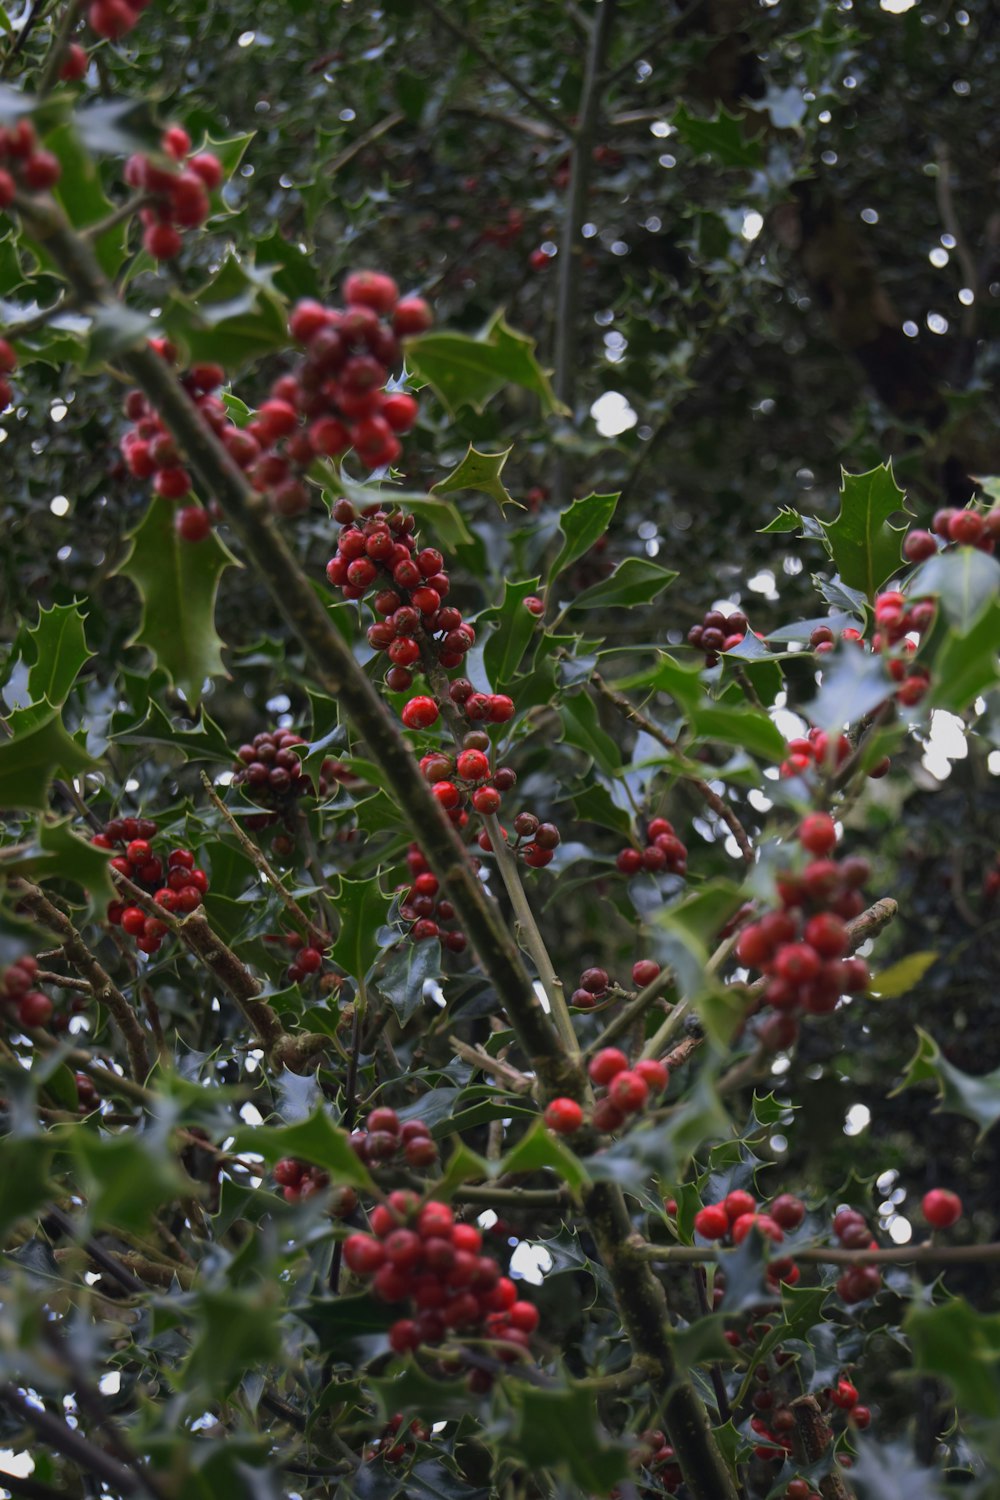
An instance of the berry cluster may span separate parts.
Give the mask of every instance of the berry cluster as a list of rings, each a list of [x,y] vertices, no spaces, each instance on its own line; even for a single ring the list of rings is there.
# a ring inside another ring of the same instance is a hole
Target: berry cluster
[[[345,308],[328,308],[314,301],[299,301],[289,320],[289,333],[307,352],[293,372],[279,378],[250,428],[268,449],[276,439],[296,434],[287,452],[286,462],[309,463],[316,456],[339,458],[351,447],[370,469],[393,463],[402,451],[396,434],[408,432],[416,419],[417,403],[410,394],[384,391],[389,374],[401,364],[400,339],[426,332],[434,321],[428,303],[417,297],[401,299],[392,277],[372,270],[349,273],[344,282]],[[300,416],[310,424],[300,428]]]
[[[104,39],[117,41],[124,37],[137,25],[142,13],[148,6],[150,0],[94,0],[87,10],[87,22],[96,35]]]
[[[314,1196],[329,1185],[329,1174],[321,1169],[294,1158],[285,1158],[276,1162],[273,1171],[273,1176],[287,1202],[297,1202]],[[351,1188],[340,1190],[350,1194],[352,1200],[342,1216],[352,1213],[357,1205],[357,1196]]]
[[[740,1245],[753,1228],[776,1245],[783,1243],[785,1231],[793,1231],[800,1227],[805,1217],[805,1206],[798,1198],[785,1194],[775,1198],[766,1212],[759,1212],[757,1203],[751,1194],[743,1190],[734,1190],[717,1203],[704,1206],[694,1217],[694,1228],[703,1238],[713,1241],[726,1240],[734,1245]],[[767,1278],[773,1289],[781,1283],[793,1285],[800,1279],[800,1272],[789,1257],[768,1261]]]
[[[372,1280],[372,1290],[379,1299],[391,1304],[412,1301],[412,1316],[399,1318],[389,1329],[389,1344],[398,1354],[441,1343],[451,1330],[498,1341],[497,1356],[504,1361],[516,1360],[530,1347],[530,1335],[538,1325],[538,1312],[532,1303],[518,1300],[515,1284],[501,1273],[496,1260],[482,1253],[482,1234],[472,1225],[457,1222],[449,1205],[432,1200],[422,1204],[416,1194],[403,1190],[393,1192],[369,1214],[372,1234],[356,1233],[345,1239],[343,1254],[346,1265],[357,1275]],[[473,1386],[482,1388],[481,1371],[473,1371]]]
[[[611,980],[606,970],[598,966],[589,967],[581,973],[576,989],[571,993],[570,1004],[578,1009],[592,1009],[607,998]]]
[[[846,1304],[854,1304],[864,1301],[875,1295],[882,1285],[882,1277],[876,1265],[850,1265],[836,1281],[836,1292]],[[878,1245],[871,1233],[864,1216],[858,1211],[849,1207],[842,1207],[836,1213],[833,1220],[833,1232],[842,1247],[851,1250],[877,1249]]]
[[[992,554],[1000,537],[1000,505],[986,512],[975,509],[942,508],[935,513],[932,520],[932,531],[911,529],[904,541],[902,549],[904,558],[911,563],[923,562],[938,551],[938,538],[946,545],[970,546]]]
[[[61,177],[61,164],[56,156],[38,145],[35,129],[30,120],[22,119],[15,124],[0,130],[0,211],[10,208],[19,187],[29,192],[44,191],[52,187]]]
[[[744,612],[736,610],[727,615],[716,608],[706,613],[701,623],[695,625],[688,631],[687,640],[690,645],[705,652],[705,666],[711,667],[717,664],[720,652],[732,650],[742,642],[748,630],[748,620]]]
[[[6,1018],[13,1010],[19,1024],[26,1028],[44,1027],[54,1019],[54,1005],[52,999],[37,986],[36,977],[39,967],[37,960],[31,955],[24,955],[5,969],[0,977],[0,1018]]]
[[[301,757],[295,753],[295,747],[307,745],[305,738],[287,729],[259,732],[251,742],[241,745],[237,752],[237,762],[232,784],[244,787],[248,796],[255,804],[279,811],[287,811],[301,796],[315,794],[316,788],[304,772]],[[329,791],[329,780],[336,780],[331,762],[324,762],[319,779],[319,794],[324,797]]]
[[[638,1445],[630,1451],[629,1458],[632,1466],[649,1470],[653,1483],[668,1494],[676,1493],[684,1480],[674,1449],[667,1441],[664,1433],[657,1429],[647,1429],[638,1433]],[[621,1500],[621,1490],[612,1490],[612,1500]]]
[[[918,639],[931,627],[937,610],[931,600],[919,600],[911,604],[901,592],[891,591],[877,597],[875,603],[875,619],[878,629],[872,639],[872,650],[883,652],[891,679],[899,684],[895,693],[896,701],[911,708],[921,701],[930,686],[930,675],[927,665],[906,659],[915,655]],[[890,655],[891,648],[899,646],[899,655]]]
[[[285,933],[278,939],[296,954],[287,968],[286,977],[289,982],[297,984],[319,973],[323,967],[325,949],[329,946],[329,936],[313,931],[308,942],[298,933]]]
[[[176,442],[141,391],[133,390],[127,394],[124,405],[125,416],[134,424],[122,437],[120,446],[127,469],[137,479],[152,479],[154,495],[168,501],[182,500],[190,493],[192,481]],[[223,367],[212,363],[198,363],[181,376],[181,382],[203,419],[238,462],[242,434],[230,421],[226,407],[217,393],[225,378]],[[182,541],[195,542],[205,539],[211,530],[210,512],[198,505],[188,505],[178,511],[175,524]],[[168,339],[156,338],[149,343],[169,364],[177,359],[176,347]]]
[[[434,1165],[438,1156],[438,1148],[431,1136],[430,1128],[422,1120],[416,1119],[402,1123],[395,1111],[382,1105],[369,1112],[364,1129],[351,1132],[350,1143],[357,1156],[369,1166],[384,1165],[400,1160],[412,1168],[424,1168]]]
[[[620,873],[631,876],[643,870],[653,874],[670,873],[682,876],[686,875],[688,849],[677,835],[673,825],[666,818],[658,817],[651,820],[648,827],[646,844],[642,849],[630,845],[620,851],[616,859],[616,866]]]
[[[185,915],[196,911],[210,887],[205,871],[196,866],[194,852],[183,848],[173,849],[167,857],[165,872],[162,858],[155,853],[151,842],[157,831],[157,824],[151,819],[126,817],[109,820],[101,833],[92,836],[91,843],[103,849],[123,848],[125,852],[110,859],[111,868],[126,876],[149,893],[156,904],[167,912]],[[145,913],[142,908],[116,900],[107,907],[107,920],[135,938],[137,948],[148,956],[157,952],[169,928],[162,921]]]
[[[395,1464],[402,1462],[414,1452],[416,1442],[427,1442],[431,1436],[431,1429],[417,1418],[410,1422],[405,1435],[400,1435],[403,1424],[402,1415],[397,1413],[388,1420],[378,1441],[367,1446],[364,1453],[365,1461],[371,1461],[379,1457],[384,1463]]]
[[[621,1128],[628,1116],[641,1112],[652,1098],[663,1093],[669,1085],[670,1072],[663,1062],[653,1059],[641,1059],[631,1066],[626,1055],[617,1048],[609,1047],[598,1051],[587,1066],[592,1083],[605,1091],[595,1102],[589,1123],[600,1133],[611,1133]],[[551,1100],[544,1113],[546,1127],[558,1134],[573,1134],[584,1124],[584,1112],[580,1105],[572,1099],[562,1097]],[[607,979],[603,970],[588,970],[583,977],[603,975]]]
[[[143,248],[157,261],[172,260],[178,256],[183,245],[181,230],[199,228],[208,218],[211,207],[209,193],[220,189],[224,176],[222,164],[214,154],[206,152],[191,155],[191,138],[181,125],[172,125],[165,130],[161,138],[161,149],[174,165],[165,166],[140,153],[133,154],[126,163],[124,174],[128,186],[153,200],[140,209],[140,219],[144,227]]]
[[[423,651],[446,671],[458,666],[475,642],[475,631],[457,607],[442,603],[452,587],[440,551],[432,547],[420,548],[414,536],[414,516],[386,512],[376,505],[366,508],[359,520],[351,502],[341,498],[334,507],[334,518],[342,523],[335,556],[326,564],[327,579],[350,599],[360,599],[372,592],[371,605],[377,618],[366,630],[370,646],[390,659],[385,682],[392,691],[407,691],[422,670]],[[402,719],[410,728],[424,728],[438,720],[439,708],[432,698],[416,697],[405,706]],[[481,695],[474,695],[471,682],[465,696],[478,698],[468,717],[491,718],[489,703],[479,713]],[[463,680],[452,684],[451,698],[457,704],[463,702]],[[494,723],[505,717],[498,701]]]
[[[782,907],[767,913],[741,931],[735,948],[739,963],[762,970],[768,979],[761,1002],[775,1013],[759,1028],[758,1039],[772,1051],[790,1045],[798,1035],[797,1013],[826,1014],[834,1009],[843,994],[865,994],[871,978],[864,960],[847,954],[850,945],[846,924],[865,908],[860,889],[870,872],[867,860],[853,856],[837,861],[830,857],[839,839],[834,821],[826,812],[807,815],[798,828],[798,841],[810,859],[800,873],[785,871],[776,881]]]
[[[466,934],[453,925],[455,910],[453,904],[441,895],[438,878],[431,870],[418,844],[410,843],[406,857],[410,881],[409,885],[401,887],[399,914],[401,919],[413,924],[409,935],[416,942],[427,941],[440,936],[443,946],[453,952],[459,953],[465,950],[467,943]]]

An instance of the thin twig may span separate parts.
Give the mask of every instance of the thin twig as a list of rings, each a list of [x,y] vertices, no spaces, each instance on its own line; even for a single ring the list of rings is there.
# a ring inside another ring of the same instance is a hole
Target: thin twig
[[[441,25],[479,57],[497,77],[503,79],[534,112],[546,120],[564,136],[570,133],[566,124],[546,102],[536,96],[521,83],[514,74],[465,27],[451,16],[434,0],[420,0],[421,4],[428,10]]]
[[[84,8],[85,0],[68,0],[63,16],[42,70],[38,85],[38,95],[43,98],[55,87],[65,55]]]
[[[508,1063],[492,1057],[481,1047],[468,1044],[455,1037],[450,1037],[449,1042],[456,1054],[471,1066],[489,1075],[496,1077],[509,1091],[524,1094],[530,1093],[534,1086],[532,1080]]]
[[[315,925],[284,885],[261,849],[247,834],[218,795],[206,773],[202,770],[201,779],[211,801],[229,825],[242,849],[276,892],[292,918],[301,928],[304,935],[308,937],[315,932]]]
[[[324,165],[324,175],[334,176],[357,155],[368,146],[401,123],[407,118],[404,112],[398,111],[385,117],[367,130],[336,156]]]

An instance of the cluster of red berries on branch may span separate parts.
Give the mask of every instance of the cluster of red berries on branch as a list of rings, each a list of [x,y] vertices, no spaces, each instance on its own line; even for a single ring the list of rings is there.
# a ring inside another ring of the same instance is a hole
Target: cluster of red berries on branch
[[[624,1125],[628,1117],[639,1113],[652,1101],[665,1092],[670,1082],[670,1072],[663,1062],[655,1059],[639,1059],[632,1065],[625,1054],[617,1048],[609,1047],[598,1051],[587,1066],[593,1084],[604,1091],[595,1101],[588,1123],[600,1133],[613,1133]],[[562,1097],[550,1101],[543,1115],[546,1126],[556,1134],[572,1135],[584,1125],[585,1117],[582,1107],[575,1100]],[[602,975],[608,980],[603,970],[588,970],[583,977]]]
[[[258,805],[272,809],[277,813],[287,813],[300,797],[307,795],[327,797],[342,778],[343,768],[335,760],[327,758],[321,766],[317,786],[304,771],[302,761],[295,748],[308,744],[303,737],[286,728],[270,731],[261,731],[249,742],[239,746],[232,785],[243,787],[249,799]]]
[[[869,1299],[877,1293],[882,1284],[881,1273],[876,1265],[850,1265],[836,1280],[836,1292],[846,1304],[853,1305]],[[874,1239],[863,1214],[851,1207],[841,1207],[835,1214],[833,1220],[833,1232],[841,1247],[852,1250],[878,1250],[878,1242]]]
[[[851,755],[853,747],[848,736],[843,733],[833,736],[817,728],[811,728],[806,736],[793,738],[786,745],[786,758],[781,764],[779,770],[782,778],[808,775],[815,766],[827,774],[843,765]],[[880,779],[886,775],[891,765],[890,757],[884,756],[867,770],[866,774],[871,779]]]
[[[910,530],[903,543],[902,552],[907,562],[918,563],[925,561],[938,552],[938,538],[945,545],[971,546],[991,554],[1000,538],[1000,505],[984,512],[974,507],[965,509],[941,508],[933,515],[931,531],[916,529]]]
[[[736,942],[736,956],[741,964],[761,970],[768,980],[760,1003],[773,1012],[758,1029],[758,1040],[771,1051],[791,1045],[798,1035],[798,1013],[827,1014],[834,1010],[841,996],[865,994],[871,979],[865,960],[847,954],[850,945],[847,923],[862,913],[865,905],[860,889],[871,872],[867,861],[859,856],[831,859],[839,837],[833,820],[826,812],[808,815],[798,827],[798,840],[809,861],[799,872],[786,871],[776,878],[781,907],[768,912],[742,930]]]
[[[742,642],[748,631],[748,619],[742,611],[735,610],[727,615],[716,608],[706,613],[701,623],[693,625],[686,636],[689,645],[705,652],[705,663],[708,668],[717,665],[720,652],[732,650]]]
[[[797,1198],[785,1193],[774,1199],[765,1213],[758,1210],[758,1204],[751,1194],[743,1190],[734,1190],[717,1203],[706,1205],[695,1214],[694,1228],[702,1237],[711,1241],[726,1241],[735,1246],[739,1246],[753,1229],[776,1245],[784,1241],[785,1232],[799,1228],[805,1217],[805,1205]],[[799,1269],[789,1257],[769,1260],[766,1275],[773,1289],[781,1283],[794,1286],[800,1278]]]
[[[530,1346],[530,1337],[540,1320],[534,1304],[518,1299],[515,1283],[501,1274],[499,1265],[491,1256],[482,1254],[482,1233],[473,1225],[457,1222],[449,1205],[432,1200],[422,1204],[417,1194],[399,1189],[370,1212],[371,1234],[355,1233],[344,1240],[343,1262],[358,1276],[371,1280],[373,1295],[391,1305],[410,1301],[412,1315],[399,1318],[389,1329],[389,1344],[397,1354],[440,1344],[452,1332],[496,1341],[495,1356],[507,1363],[522,1358]],[[472,1388],[482,1390],[492,1384],[492,1376],[475,1369],[469,1378]]]
[[[353,1131],[350,1137],[350,1145],[360,1160],[369,1166],[381,1166],[403,1163],[412,1168],[426,1168],[434,1165],[438,1157],[438,1148],[426,1123],[419,1119],[401,1122],[395,1110],[380,1105],[368,1113],[365,1122],[365,1128]]]
[[[181,230],[200,228],[211,212],[210,194],[220,188],[224,179],[224,170],[218,157],[208,151],[191,155],[191,138],[183,127],[175,124],[168,127],[161,137],[161,150],[171,165],[162,164],[141,153],[133,154],[125,164],[124,175],[127,185],[151,200],[140,208],[139,217],[144,227],[143,248],[157,261],[175,260],[183,247]]]
[[[110,40],[120,40],[131,31],[138,23],[142,13],[148,6],[151,0],[94,0],[87,10],[87,20],[90,27],[100,38]]]
[[[379,1458],[384,1462],[395,1465],[402,1462],[413,1454],[416,1443],[429,1441],[432,1429],[415,1417],[408,1425],[405,1434],[401,1433],[404,1418],[398,1412],[389,1419],[378,1441],[367,1446],[364,1451],[364,1459],[369,1462]]]
[[[649,822],[645,847],[627,846],[619,852],[616,858],[616,867],[620,873],[631,876],[643,871],[653,874],[670,873],[683,877],[687,872],[688,849],[677,835],[673,824],[663,817],[656,817]]]
[[[376,620],[367,629],[367,638],[374,651],[388,655],[387,686],[397,693],[411,688],[415,676],[436,663],[446,670],[459,666],[475,642],[475,631],[457,607],[442,603],[452,587],[439,549],[419,546],[415,538],[415,517],[400,512],[388,513],[376,504],[366,508],[359,519],[351,502],[342,498],[335,504],[333,516],[342,523],[335,556],[326,564],[327,579],[350,599],[361,599],[370,594]],[[410,728],[428,728],[440,714],[434,699],[417,697],[406,706],[402,717]]]
[[[61,164],[55,155],[38,144],[37,134],[30,120],[22,119],[0,131],[0,211],[8,209],[14,201],[18,188],[31,192],[45,191],[54,186],[61,176]]]
[[[630,1466],[648,1470],[653,1481],[660,1489],[670,1494],[676,1493],[683,1481],[683,1476],[674,1449],[667,1441],[664,1433],[657,1429],[645,1429],[638,1434],[638,1445],[629,1452]],[[616,1489],[611,1492],[611,1500],[621,1500],[621,1492]]]
[[[928,599],[910,600],[899,591],[888,591],[876,598],[874,608],[876,629],[869,647],[861,630],[848,626],[840,630],[838,639],[883,655],[890,678],[899,685],[893,696],[904,706],[914,707],[925,696],[930,684],[930,675],[926,665],[914,660],[920,637],[926,633],[935,618],[936,609],[933,601]],[[837,637],[832,627],[821,624],[811,632],[809,644],[820,656],[831,653],[836,648]],[[884,775],[881,766],[868,775]]]
[[[141,391],[134,388],[125,396],[124,413],[133,425],[123,435],[120,446],[125,465],[134,478],[152,480],[154,495],[172,503],[190,495],[192,480],[173,437]],[[240,447],[241,432],[231,421],[224,403],[217,393],[226,378],[222,367],[213,363],[197,363],[179,377],[181,382],[202,418],[235,459]],[[204,540],[212,530],[212,517],[208,510],[199,505],[187,505],[178,510],[174,523],[182,540],[193,543]],[[150,346],[170,365],[177,361],[177,349],[168,338],[153,338]]]
[[[612,981],[606,970],[600,967],[590,967],[581,974],[577,988],[572,992],[570,1002],[577,1009],[591,1010],[610,999],[620,998],[625,992],[612,985]],[[639,960],[632,967],[632,982],[640,991],[653,982],[661,972],[661,966],[653,960]]]
[[[544,868],[552,862],[556,849],[561,842],[561,833],[554,823],[540,820],[535,814],[526,810],[517,814],[513,820],[514,840],[510,840],[508,829],[500,825],[500,832],[505,845],[530,868]],[[492,778],[492,785],[479,788],[472,796],[473,807],[484,815],[494,810],[492,803],[487,804],[486,797],[498,796],[503,772],[510,768],[498,768]],[[477,844],[486,853],[493,852],[493,840],[489,829],[482,829],[477,836]],[[474,737],[466,735],[466,742]]]
[[[286,978],[291,983],[300,983],[320,973],[324,962],[324,954],[330,945],[330,935],[313,930],[307,940],[297,933],[265,934],[264,941],[278,943],[292,950],[295,955],[286,971]],[[330,975],[324,977],[333,988],[339,988],[341,981],[340,976]]]
[[[0,977],[0,1020],[6,1020],[13,1014],[20,1025],[26,1028],[42,1027],[61,1020],[55,1029],[64,1029],[69,1018],[56,1016],[53,1000],[39,987],[36,978],[40,966],[33,955],[24,955],[5,969]]]
[[[329,1174],[317,1167],[294,1158],[283,1158],[275,1163],[273,1174],[275,1182],[282,1190],[283,1197],[289,1202],[298,1202],[309,1198],[321,1192],[329,1186]],[[340,1189],[342,1195],[346,1193],[350,1195],[349,1207],[344,1208],[344,1201],[342,1196],[339,1204],[340,1211],[337,1216],[347,1216],[357,1207],[357,1196],[353,1189]]]
[[[467,935],[454,925],[455,907],[440,893],[440,884],[417,843],[410,843],[406,858],[409,875],[409,884],[401,887],[399,914],[401,920],[412,923],[409,936],[416,942],[427,941],[439,937],[444,948],[460,954],[467,946]]]
[[[209,886],[207,873],[196,865],[194,852],[183,848],[172,849],[165,862],[153,849],[152,840],[158,831],[156,821],[144,818],[126,817],[109,820],[101,832],[91,837],[91,843],[100,848],[125,850],[110,860],[111,867],[145,890],[164,911],[178,915],[189,915],[200,906]],[[139,950],[148,956],[157,953],[168,930],[166,924],[126,901],[113,901],[107,907],[107,920],[133,937]]]

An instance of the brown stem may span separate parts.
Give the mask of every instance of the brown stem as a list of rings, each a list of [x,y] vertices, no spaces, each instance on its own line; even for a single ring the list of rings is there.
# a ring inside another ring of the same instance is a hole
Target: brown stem
[[[103,1481],[113,1489],[126,1496],[142,1493],[154,1493],[140,1476],[111,1457],[76,1429],[68,1427],[62,1420],[30,1403],[15,1386],[3,1381],[0,1385],[0,1402],[12,1411],[45,1442],[81,1467],[85,1473]]]
[[[91,985],[95,999],[106,1006],[124,1039],[133,1076],[138,1079],[146,1076],[150,1066],[145,1033],[129,1002],[117,987],[91,952],[70,920],[54,906],[41,889],[21,877],[10,881],[10,891],[33,917],[60,938],[66,960],[81,972]]]
[[[206,773],[202,771],[201,779],[211,801],[229,825],[242,849],[276,892],[287,910],[306,937],[315,932],[315,925],[286,888],[260,848],[246,833],[218,795]]]
[[[795,1422],[792,1437],[794,1457],[802,1464],[811,1466],[821,1459],[832,1441],[833,1434],[814,1396],[804,1395],[791,1400],[790,1406]],[[835,1469],[819,1482],[819,1492],[824,1500],[852,1500],[852,1493],[845,1484],[840,1474]]]

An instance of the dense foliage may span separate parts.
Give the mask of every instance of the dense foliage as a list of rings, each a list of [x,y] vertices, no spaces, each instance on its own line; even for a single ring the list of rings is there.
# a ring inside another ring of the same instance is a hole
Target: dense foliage
[[[699,0],[670,12],[635,0],[489,7],[475,0],[197,7],[174,0],[32,0],[0,18],[0,515],[0,1096],[4,1128],[0,1208],[0,1489],[16,1497],[679,1497],[695,1500],[993,1497],[1000,1476],[996,1181],[1000,1062],[994,993],[1000,889],[1000,479],[995,380],[1000,221],[991,208],[997,137],[989,100],[1000,22],[944,4]]]

